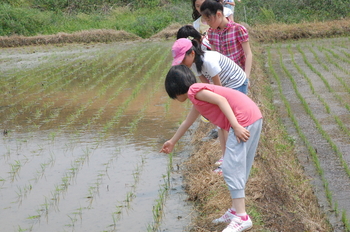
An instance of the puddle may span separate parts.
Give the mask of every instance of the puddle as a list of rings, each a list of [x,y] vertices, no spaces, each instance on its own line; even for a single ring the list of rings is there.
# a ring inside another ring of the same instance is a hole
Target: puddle
[[[182,188],[181,163],[189,155],[188,138],[183,140],[172,158],[159,152],[164,141],[172,136],[179,124],[187,114],[189,105],[179,103],[168,98],[163,87],[165,75],[171,64],[171,42],[148,42],[148,47],[141,43],[52,46],[5,49],[1,49],[0,62],[1,75],[0,82],[1,105],[0,110],[0,222],[2,231],[179,231],[187,231],[191,222],[192,209]],[[155,211],[160,204],[159,216]]]

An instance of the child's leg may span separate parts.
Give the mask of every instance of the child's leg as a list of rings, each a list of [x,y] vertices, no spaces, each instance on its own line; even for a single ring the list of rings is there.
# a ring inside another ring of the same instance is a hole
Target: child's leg
[[[236,214],[244,214],[246,213],[245,204],[245,198],[234,198],[236,199],[232,199],[232,209],[233,207],[236,211]]]
[[[218,131],[218,135],[221,147],[222,153],[222,157],[224,156],[226,148],[226,143],[228,135],[228,132],[225,130],[220,128]]]
[[[235,135],[233,130],[231,128],[228,136],[226,150],[222,167],[223,172],[225,180],[229,188],[231,195],[231,199],[238,199],[245,197],[245,186],[248,179],[251,168],[254,160],[256,149],[258,145],[259,140],[262,126],[262,118],[251,125],[245,128],[250,131],[250,137],[247,142],[242,142],[238,143]],[[233,205],[234,209],[241,211],[241,209],[236,209],[241,205]],[[238,201],[238,203],[241,203],[240,199]]]

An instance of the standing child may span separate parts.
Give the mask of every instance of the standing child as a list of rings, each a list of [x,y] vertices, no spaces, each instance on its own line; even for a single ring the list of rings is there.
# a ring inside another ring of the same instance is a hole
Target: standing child
[[[192,0],[192,7],[193,11],[192,16],[193,20],[196,20],[193,23],[194,28],[203,35],[205,36],[209,27],[209,26],[201,16],[200,9],[200,8],[202,4],[205,0]],[[224,16],[230,18],[228,19],[233,20],[233,13],[230,9],[225,7],[222,11]]]
[[[223,14],[223,6],[218,2],[214,0],[205,0],[201,6],[200,11],[202,16],[207,23],[211,27],[208,31],[208,38],[211,45],[212,50],[217,51],[225,55],[237,63],[245,72],[248,79],[249,79],[251,71],[252,63],[252,54],[249,42],[249,38],[248,33],[245,27],[239,24],[227,19]]]
[[[192,69],[195,75],[198,76],[202,83],[214,83],[212,84],[223,86],[237,90],[247,95],[248,83],[248,79],[247,79],[244,71],[233,61],[227,57],[215,51],[202,51],[197,41],[194,39],[179,38],[174,44],[172,48],[172,52],[174,59],[172,65],[176,65],[183,64]],[[218,134],[222,152],[222,156],[216,163],[216,165],[221,165],[223,158],[225,151],[227,137],[228,133],[219,127]],[[222,170],[221,166],[220,166],[214,171],[221,174]]]
[[[226,7],[232,10],[234,16],[235,5],[235,1],[233,0],[225,0],[223,1],[224,7]],[[239,2],[240,2],[240,0],[236,0]]]
[[[225,181],[228,186],[232,200],[232,207],[221,217],[212,222],[219,223],[225,222],[230,224],[222,232],[235,232],[246,231],[252,227],[252,222],[245,208],[245,188],[254,159],[259,140],[262,127],[262,115],[256,104],[246,95],[238,91],[220,86],[203,83],[196,83],[196,79],[191,70],[184,65],[172,66],[167,75],[165,81],[165,88],[170,98],[183,102],[189,99],[193,105],[188,115],[171,139],[165,142],[160,152],[169,153],[172,151],[175,145],[197,118],[201,114],[214,124],[228,131],[229,131],[225,154],[222,168]]]

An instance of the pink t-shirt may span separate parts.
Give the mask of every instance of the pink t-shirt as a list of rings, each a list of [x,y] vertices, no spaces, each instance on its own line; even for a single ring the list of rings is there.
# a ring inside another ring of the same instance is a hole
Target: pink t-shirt
[[[193,104],[196,109],[206,118],[212,123],[216,125],[225,130],[229,131],[231,126],[229,121],[217,105],[212,104],[204,101],[197,100],[195,97],[198,92],[202,90],[208,90],[213,92],[226,98],[232,108],[233,112],[236,117],[239,124],[244,127],[249,126],[262,117],[262,115],[257,105],[246,95],[236,90],[229,88],[216,85],[209,84],[203,83],[196,83],[191,85],[188,91],[188,97]]]

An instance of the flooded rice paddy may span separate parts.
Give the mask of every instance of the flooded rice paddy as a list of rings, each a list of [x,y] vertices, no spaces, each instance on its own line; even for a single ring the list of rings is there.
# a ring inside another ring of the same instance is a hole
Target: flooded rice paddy
[[[1,231],[185,231],[191,220],[191,208],[185,200],[179,169],[182,160],[188,153],[169,155],[158,153],[165,139],[169,139],[188,111],[188,104],[181,104],[168,98],[163,86],[165,76],[171,64],[171,42],[136,42],[132,43],[52,46],[0,49],[0,126],[0,219]],[[187,148],[185,143],[178,146],[177,151]]]
[[[180,172],[182,159],[188,156],[186,139],[178,146],[174,155],[170,156],[158,152],[164,141],[170,138],[187,113],[189,105],[170,100],[164,91],[163,82],[171,63],[170,48],[173,42],[144,42],[53,46],[0,49],[0,91],[1,95],[0,106],[0,231],[187,231],[191,220],[191,206],[185,201]],[[350,41],[348,38],[313,40],[266,45],[267,67],[272,75],[271,82],[275,95],[275,101],[288,131],[297,142],[301,161],[314,186],[321,207],[325,209],[336,231],[342,231],[341,218],[350,218],[350,157],[349,152],[350,124]]]
[[[335,231],[347,231],[343,225],[350,222],[350,38],[345,38],[306,40],[301,41],[270,45],[266,47],[267,53],[267,67],[272,75],[271,82],[275,95],[275,103],[282,115],[282,119],[288,131],[298,143],[299,158],[304,167],[306,172],[315,188],[315,193],[318,197],[320,206],[328,215]]]

